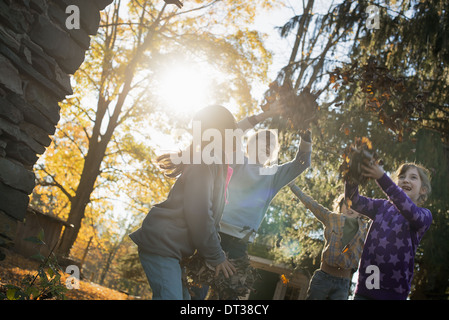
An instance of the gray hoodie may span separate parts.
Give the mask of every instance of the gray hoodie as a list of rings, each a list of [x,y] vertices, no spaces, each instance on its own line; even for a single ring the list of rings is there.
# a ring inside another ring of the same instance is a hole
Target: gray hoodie
[[[130,238],[137,244],[140,250],[157,255],[181,259],[192,255],[196,249],[213,267],[225,261],[225,256],[221,247],[217,229],[222,213],[225,202],[225,187],[227,171],[227,165],[216,165],[194,164],[188,166],[174,184],[165,201],[152,207],[138,230],[130,234]]]

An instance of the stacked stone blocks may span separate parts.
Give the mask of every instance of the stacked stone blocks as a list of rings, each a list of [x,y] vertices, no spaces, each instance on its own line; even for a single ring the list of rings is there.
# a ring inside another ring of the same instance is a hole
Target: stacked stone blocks
[[[0,246],[11,244],[16,234],[17,222],[24,219],[29,201],[29,197],[35,185],[34,164],[50,144],[57,124],[60,118],[59,102],[72,93],[70,77],[80,66],[90,45],[90,36],[96,34],[100,20],[100,12],[113,0],[0,0]],[[66,23],[69,16],[67,6],[75,6],[79,11],[79,28],[68,28]]]

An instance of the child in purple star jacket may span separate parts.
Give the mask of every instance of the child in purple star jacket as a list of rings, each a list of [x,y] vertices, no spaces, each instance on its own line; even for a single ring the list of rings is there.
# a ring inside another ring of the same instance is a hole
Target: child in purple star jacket
[[[359,195],[357,185],[345,184],[345,194],[352,202],[351,208],[369,217],[373,221],[366,239],[360,263],[358,280],[355,292],[355,300],[368,299],[391,300],[405,300],[410,291],[414,267],[414,259],[417,248],[423,236],[430,226],[432,221],[432,215],[428,209],[420,207],[430,194],[431,188],[427,170],[419,165],[411,163],[403,164],[397,171],[397,185],[389,178],[378,164],[365,162],[362,166],[362,172],[364,176],[375,179],[387,196],[389,200],[368,198]]]

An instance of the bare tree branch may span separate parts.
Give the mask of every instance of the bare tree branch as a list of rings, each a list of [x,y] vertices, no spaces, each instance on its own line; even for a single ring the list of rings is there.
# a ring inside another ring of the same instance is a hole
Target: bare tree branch
[[[55,175],[52,175],[46,170],[44,166],[41,166],[39,169],[45,172],[49,178],[50,177],[52,180],[52,182],[50,182],[43,180],[39,179],[37,180],[37,184],[43,186],[53,186],[58,188],[66,195],[70,202],[73,198],[73,195],[68,192],[59,182],[57,182],[54,176]]]

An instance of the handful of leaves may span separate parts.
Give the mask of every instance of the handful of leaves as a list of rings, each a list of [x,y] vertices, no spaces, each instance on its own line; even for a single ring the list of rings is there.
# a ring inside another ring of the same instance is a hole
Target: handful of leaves
[[[188,258],[184,259],[181,263],[185,271],[183,278],[189,290],[193,287],[199,287],[205,285],[210,287],[211,291],[209,299],[214,300],[234,300],[246,295],[251,290],[253,290],[254,283],[259,277],[257,270],[250,265],[248,255],[238,259],[228,259],[238,271],[228,278],[227,278],[221,273],[217,276],[215,276],[215,268],[206,263],[206,261],[198,254],[196,253]]]
[[[342,155],[343,161],[339,168],[340,175],[344,180],[354,184],[364,185],[369,179],[362,175],[362,170],[361,166],[364,161],[377,161],[377,154],[373,150],[371,141],[365,137],[360,138],[356,137],[354,142],[346,147]]]
[[[310,88],[305,88],[298,95],[289,83],[290,82],[285,82],[281,86],[276,80],[269,84],[269,88],[264,95],[265,102],[261,107],[264,112],[271,107],[269,105],[275,101],[281,101],[284,106],[285,106],[283,115],[289,123],[290,127],[297,129],[301,132],[305,132],[310,127],[310,123],[316,121],[318,109],[320,108],[316,102],[317,96],[316,96],[310,92]]]

